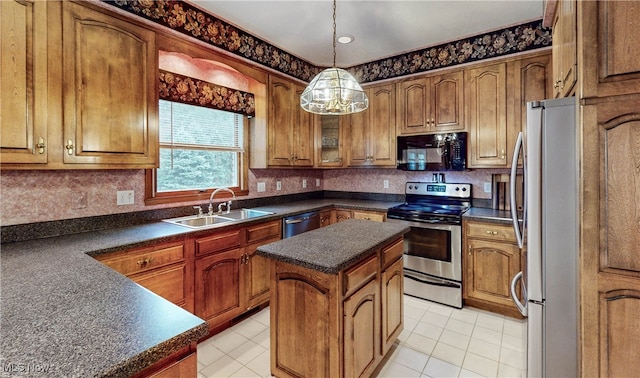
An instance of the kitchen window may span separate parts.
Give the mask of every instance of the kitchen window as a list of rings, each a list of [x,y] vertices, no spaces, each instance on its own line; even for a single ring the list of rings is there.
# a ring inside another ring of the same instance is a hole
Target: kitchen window
[[[219,187],[230,187],[238,194],[242,192],[245,180],[245,135],[248,119],[244,115],[221,110],[164,100],[159,100],[159,141],[160,167],[151,171],[154,190],[153,202],[157,203],[196,200],[208,197],[212,190]]]

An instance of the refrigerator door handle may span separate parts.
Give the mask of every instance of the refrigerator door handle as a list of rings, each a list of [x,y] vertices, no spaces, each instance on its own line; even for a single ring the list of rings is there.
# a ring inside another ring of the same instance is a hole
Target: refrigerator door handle
[[[523,143],[523,134],[521,131],[517,137],[516,143],[512,160],[510,179],[510,206],[513,225],[515,232],[516,238],[519,248],[523,248],[523,242],[524,222],[522,232],[518,220],[516,198],[516,186],[517,168],[518,158],[522,150],[523,166],[525,170],[525,178],[526,176],[526,164]],[[524,206],[525,218],[522,220],[526,219],[526,192],[524,198]]]
[[[527,302],[527,295],[526,288],[523,281],[521,285],[522,289],[523,300],[525,304],[522,303],[517,296],[516,291],[516,286],[518,282],[522,280],[523,276],[523,271],[519,271],[514,277],[511,282],[510,288],[510,292],[512,299],[516,305],[521,314],[526,317],[528,312],[526,304]]]

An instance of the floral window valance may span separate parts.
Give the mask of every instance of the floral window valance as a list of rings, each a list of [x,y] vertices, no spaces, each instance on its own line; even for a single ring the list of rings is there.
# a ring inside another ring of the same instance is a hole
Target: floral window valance
[[[194,78],[163,70],[159,70],[159,91],[160,99],[194,105],[212,108],[241,114],[252,117],[255,116],[255,99],[254,94],[218,85]]]

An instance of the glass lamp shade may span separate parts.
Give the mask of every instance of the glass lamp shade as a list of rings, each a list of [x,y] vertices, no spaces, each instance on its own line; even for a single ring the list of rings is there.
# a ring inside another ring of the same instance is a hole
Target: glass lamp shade
[[[368,105],[368,99],[364,91],[352,75],[348,72],[342,69],[333,67],[324,70],[314,77],[303,92],[300,98],[300,104],[303,109],[309,112],[317,114],[329,114],[336,115],[356,113],[367,109]]]

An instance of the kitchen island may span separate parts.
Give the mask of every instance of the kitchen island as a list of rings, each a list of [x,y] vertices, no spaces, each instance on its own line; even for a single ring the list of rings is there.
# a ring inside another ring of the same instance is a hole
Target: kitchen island
[[[402,269],[403,235],[410,229],[402,225],[352,219],[259,247],[258,254],[271,259],[271,287],[270,291],[271,319],[271,374],[278,377],[336,377],[367,376],[373,373],[396,340],[403,327],[403,273]]]

